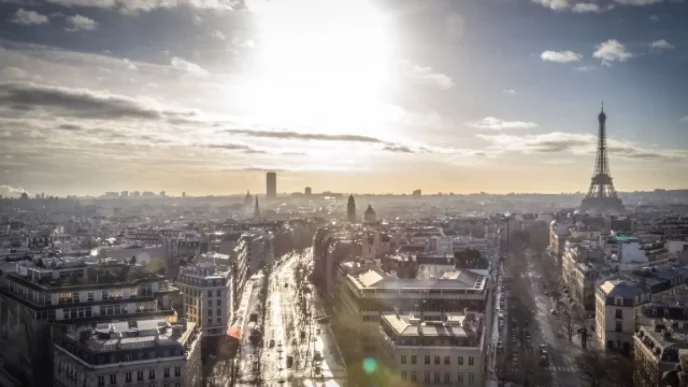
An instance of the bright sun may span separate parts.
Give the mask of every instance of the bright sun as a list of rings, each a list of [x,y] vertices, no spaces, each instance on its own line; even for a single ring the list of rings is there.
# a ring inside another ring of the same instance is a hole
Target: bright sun
[[[365,0],[292,0],[273,2],[259,13],[261,35],[259,48],[261,64],[246,94],[242,99],[250,114],[263,122],[280,127],[311,127],[323,131],[336,131],[340,128],[367,130],[376,126],[382,115],[380,96],[389,82],[389,42],[385,32],[383,17]]]

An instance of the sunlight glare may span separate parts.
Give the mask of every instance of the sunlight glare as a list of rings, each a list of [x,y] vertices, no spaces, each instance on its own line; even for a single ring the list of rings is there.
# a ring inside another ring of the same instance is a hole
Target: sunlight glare
[[[275,3],[270,7],[266,7],[259,18],[261,35],[260,56],[260,67],[244,98],[249,114],[260,119],[268,118],[271,125],[315,127],[321,129],[332,128],[334,123],[342,127],[373,127],[382,116],[379,112],[381,94],[388,84],[389,48],[382,16],[365,0],[351,0],[344,2],[333,0],[295,0]]]

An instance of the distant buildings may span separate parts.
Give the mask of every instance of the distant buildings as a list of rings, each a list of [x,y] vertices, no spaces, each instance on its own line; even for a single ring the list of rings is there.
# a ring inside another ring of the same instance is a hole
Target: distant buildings
[[[347,202],[347,218],[348,222],[352,223],[356,222],[356,207],[355,200],[353,196],[354,195],[350,195]]]
[[[277,191],[276,182],[276,173],[274,172],[267,172],[266,175],[266,194],[268,199],[272,199],[276,198]]]
[[[311,187],[305,187],[304,192],[305,195],[308,196],[312,195],[312,191]]]
[[[144,385],[148,387],[200,387],[202,381],[200,333],[194,323],[171,324],[162,319],[154,320],[139,319],[135,320],[99,324],[94,328],[81,328],[74,332],[60,336],[54,344],[54,387],[81,386],[115,386]]]
[[[418,189],[416,190],[414,190],[412,194],[414,197],[418,197],[422,195],[422,190]]]
[[[365,212],[364,213],[364,221],[367,222],[375,222],[376,220],[376,214],[371,205],[368,205],[368,206]]]

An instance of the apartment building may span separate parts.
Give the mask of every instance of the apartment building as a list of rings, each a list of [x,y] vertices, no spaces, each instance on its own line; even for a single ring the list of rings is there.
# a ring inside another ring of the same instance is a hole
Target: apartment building
[[[596,289],[596,297],[595,314],[596,326],[595,333],[599,346],[612,350],[619,350],[628,354],[633,347],[633,336],[638,322],[637,318],[643,305],[660,300],[665,296],[679,294],[685,291],[688,280],[688,267],[675,265],[660,265],[641,269],[633,272],[616,275],[616,278],[607,280],[598,285]]]
[[[171,304],[178,293],[161,275],[148,272],[139,264],[131,264],[107,259],[71,258],[46,258],[35,262],[25,261],[15,263],[13,272],[5,272],[0,281],[0,323],[10,331],[18,333],[11,339],[18,341],[12,346],[18,351],[14,357],[25,376],[35,385],[49,386],[52,381],[51,339],[82,326],[89,326],[94,323],[122,319],[160,318],[173,322],[178,318],[176,313]],[[36,373],[35,369],[42,369],[48,373]]]
[[[479,313],[468,312],[459,314],[448,314],[443,321],[421,320],[418,316],[385,313],[381,317],[381,326],[389,352],[393,357],[394,370],[403,381],[410,381],[413,385],[426,386],[483,386],[485,366],[484,323],[483,315]]]
[[[688,348],[688,299],[685,294],[680,296],[665,297],[660,301],[643,306],[639,318],[641,322],[634,336],[634,385],[638,387],[653,387],[657,386],[664,372],[674,369],[680,361],[679,352]]]
[[[241,294],[246,280],[263,268],[266,264],[271,263],[274,259],[273,235],[268,232],[248,232],[241,235],[234,249],[234,256],[236,260],[234,271],[234,283],[236,294]]]
[[[54,356],[54,387],[88,386],[131,386],[164,387],[200,387],[202,379],[201,358],[201,339],[202,334],[194,323],[171,324],[163,319],[151,319],[97,324],[95,328],[85,328],[63,335],[56,340],[53,346]]]
[[[595,297],[596,285],[601,279],[606,278],[616,273],[617,269],[605,261],[603,251],[595,244],[588,241],[581,243],[576,243],[571,241],[567,241],[562,258],[562,280],[563,284],[569,291],[571,296],[579,306],[583,306],[586,310],[595,311]]]
[[[224,335],[227,329],[227,324],[232,320],[233,304],[233,282],[230,267],[206,261],[192,265],[180,267],[177,283],[182,295],[184,314],[188,321],[196,323],[205,337]]]

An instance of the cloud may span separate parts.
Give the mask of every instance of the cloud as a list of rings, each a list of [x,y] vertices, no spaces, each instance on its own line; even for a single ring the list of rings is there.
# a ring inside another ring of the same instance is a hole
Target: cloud
[[[227,10],[229,11],[243,8],[243,0],[47,0],[48,2],[71,8],[87,8],[116,9],[125,14],[134,15],[143,12],[148,12],[157,9],[165,9],[181,7],[187,7],[199,9]]]
[[[220,30],[216,30],[210,35],[213,37],[220,40],[226,40],[226,35],[222,32]]]
[[[592,3],[578,3],[573,6],[572,11],[576,13],[585,13],[589,12],[598,13],[602,11],[602,10],[598,4]]]
[[[176,69],[184,72],[191,75],[200,77],[204,77],[209,75],[208,70],[204,69],[199,65],[194,63],[175,56],[171,60],[171,66]]]
[[[685,116],[681,118],[680,121],[682,123],[688,123],[688,116]]]
[[[654,22],[658,22],[660,21],[660,17],[658,15],[654,14],[648,17],[649,20]]]
[[[30,77],[30,74],[26,70],[16,67],[12,66],[8,66],[0,70],[0,78],[17,79],[25,79]]]
[[[542,61],[547,61],[561,63],[565,63],[578,62],[584,57],[580,54],[572,51],[556,51],[549,50],[542,52],[541,57]]]
[[[4,185],[0,185],[0,194],[4,197],[18,197],[23,193],[27,191],[20,187],[9,186],[11,185],[2,184]]]
[[[502,90],[503,93],[507,95],[515,95],[517,94],[515,90],[513,89],[506,89]]]
[[[662,40],[657,40],[652,42],[649,44],[650,48],[658,50],[667,50],[674,49],[675,45],[669,43],[664,39],[660,39]]]
[[[614,0],[615,2],[620,4],[623,5],[640,6],[657,4],[663,2],[663,0]]]
[[[511,129],[524,129],[535,128],[539,125],[533,122],[519,121],[508,121],[500,119],[493,117],[486,117],[481,120],[469,123],[468,124],[469,126],[480,129],[498,130]]]
[[[0,101],[5,107],[15,111],[30,113],[42,110],[59,113],[65,116],[88,118],[108,119],[129,118],[159,118],[162,114],[157,110],[133,98],[102,92],[97,92],[87,89],[77,89],[50,85],[31,83],[4,82],[0,84]]]
[[[410,148],[404,145],[394,144],[389,144],[384,146],[382,150],[394,153],[416,153]]]
[[[628,51],[624,45],[618,41],[614,39],[610,39],[602,43],[597,46],[597,50],[593,53],[593,57],[603,60],[603,64],[610,65],[611,62],[618,61],[622,62],[627,60],[633,57],[632,53]]]
[[[555,11],[564,11],[568,9],[569,8],[569,4],[568,0],[532,0],[534,4],[535,3],[541,5],[544,7],[551,9]]]
[[[591,134],[582,134],[559,132],[552,132],[543,134],[521,136],[500,134],[493,135],[487,134],[480,134],[476,136],[491,143],[490,148],[495,151],[510,152],[517,152],[527,154],[543,154],[567,152],[582,155],[592,155],[596,151],[597,137]],[[639,159],[674,160],[685,159],[688,155],[688,151],[681,149],[647,149],[628,142],[608,139],[608,151],[616,157],[628,159]]]
[[[414,83],[443,90],[451,89],[454,85],[452,78],[445,74],[434,71],[432,67],[424,67],[413,64],[408,61],[402,61],[402,68],[405,77],[409,79]]]
[[[77,132],[78,131],[82,131],[83,129],[84,128],[80,126],[75,124],[62,124],[57,127],[57,128],[61,130]]]
[[[48,16],[41,14],[31,10],[25,10],[22,8],[16,11],[12,19],[12,23],[16,24],[25,25],[39,25],[48,23],[49,19]]]
[[[94,20],[84,16],[78,14],[76,15],[67,17],[66,21],[69,26],[66,31],[77,31],[82,30],[91,31],[96,29],[98,25]]]
[[[579,66],[575,68],[575,70],[580,71],[591,71],[595,69],[597,67],[593,66]]]
[[[227,131],[231,133],[244,135],[252,137],[263,138],[283,139],[290,140],[305,140],[328,141],[358,142],[367,143],[387,143],[380,139],[372,137],[360,135],[342,134],[302,133],[304,132],[286,131],[269,131],[259,130],[237,129],[231,129]]]

